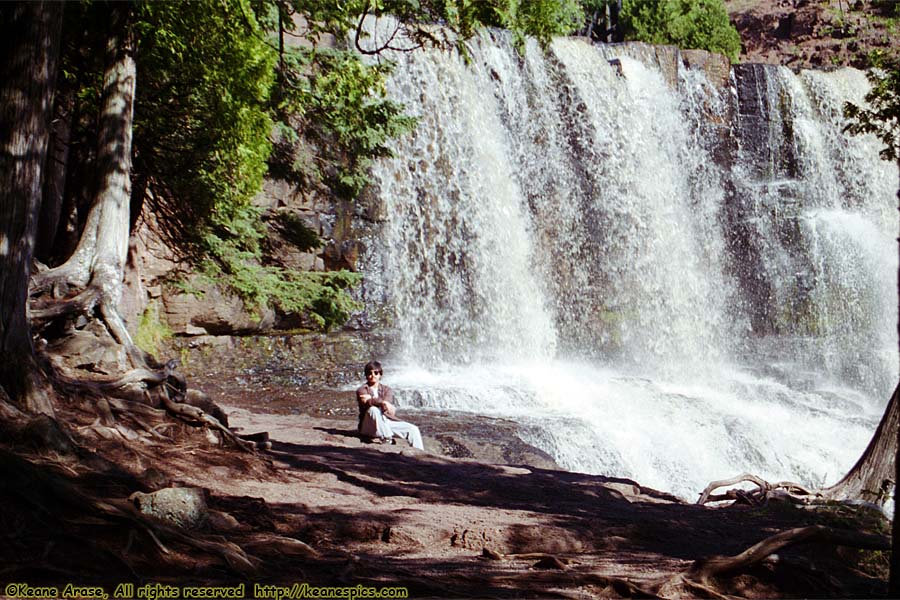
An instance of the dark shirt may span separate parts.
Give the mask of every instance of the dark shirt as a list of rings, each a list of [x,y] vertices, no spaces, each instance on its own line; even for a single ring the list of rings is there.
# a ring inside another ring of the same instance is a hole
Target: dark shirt
[[[372,405],[383,409],[384,402],[389,402],[393,405],[393,392],[389,387],[383,384],[379,384],[379,393],[377,399],[368,384],[366,384],[357,389],[356,393],[359,410],[359,422],[358,427],[362,427],[363,417]],[[368,401],[361,399],[364,394],[372,396]]]

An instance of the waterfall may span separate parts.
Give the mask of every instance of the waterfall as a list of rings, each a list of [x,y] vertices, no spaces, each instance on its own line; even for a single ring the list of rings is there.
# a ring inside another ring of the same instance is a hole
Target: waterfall
[[[452,53],[425,51],[399,54],[388,92],[420,120],[415,133],[395,143],[394,156],[374,166],[372,191],[383,219],[363,258],[364,299],[376,325],[392,332],[394,352],[386,361],[386,378],[406,407],[473,412],[517,419],[523,439],[549,452],[566,469],[625,477],[693,499],[709,481],[747,471],[775,480],[793,479],[814,486],[837,481],[863,450],[897,381],[896,166],[879,160],[876,140],[844,135],[841,108],[845,101],[861,102],[867,83],[859,71],[793,73],[786,69],[759,65],[734,68],[729,85],[717,85],[701,70],[686,68],[678,55],[667,68],[653,49],[642,45],[593,46],[582,40],[559,38],[545,52],[529,41],[520,52],[506,33],[489,31],[471,43],[469,63]]]

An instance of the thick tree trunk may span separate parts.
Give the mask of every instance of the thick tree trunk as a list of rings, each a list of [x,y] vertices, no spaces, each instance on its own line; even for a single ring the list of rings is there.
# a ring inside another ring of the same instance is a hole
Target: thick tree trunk
[[[131,6],[127,3],[110,4],[111,27],[106,50],[106,62],[103,84],[97,157],[97,184],[96,193],[77,247],[65,263],[45,273],[41,278],[46,282],[61,282],[84,291],[67,306],[75,310],[91,311],[96,306],[114,338],[131,349],[132,341],[117,310],[122,291],[124,269],[127,256],[130,227],[132,130],[136,75],[134,52],[134,37],[130,25]],[[40,318],[65,313],[67,307],[59,306],[46,310],[36,310],[34,314]]]
[[[56,239],[63,210],[68,169],[71,129],[75,103],[75,91],[68,85],[65,89],[57,90],[57,94],[51,127],[50,144],[48,152],[46,172],[44,179],[43,196],[36,238],[35,255],[39,260],[46,263],[52,258],[54,243]]]
[[[898,428],[900,424],[900,403],[897,402],[900,385],[895,390],[886,408],[882,419],[866,449],[851,470],[837,483],[821,491],[828,498],[837,500],[852,499],[859,499],[882,505],[892,492],[894,483]]]
[[[63,4],[56,2],[17,2],[0,4],[0,105],[0,239],[0,385],[10,400],[29,410],[52,413],[52,409],[46,387],[36,365],[30,330],[26,315],[28,288],[47,152],[63,10]]]
[[[895,489],[894,498],[894,516],[892,526],[892,550],[890,562],[889,596],[893,598],[900,598],[900,503],[897,498],[896,486],[900,479],[900,428],[896,428],[893,432],[896,452],[894,464],[895,468],[894,475]],[[900,267],[898,267],[898,306],[900,306]],[[900,182],[898,182],[898,209],[900,209]],[[898,256],[900,256],[900,244],[898,244]],[[898,338],[898,350],[900,350],[900,338]],[[900,168],[900,159],[897,160],[898,168]],[[900,321],[897,326],[900,335]],[[900,242],[900,236],[897,241]]]
[[[101,284],[114,298],[117,286],[121,291],[121,275],[127,253],[128,241],[133,110],[136,79],[133,40],[127,26],[129,6],[115,3],[111,8],[112,29],[107,43],[97,158],[97,192],[78,245],[63,267],[76,285],[85,286],[100,273]],[[116,271],[118,282],[103,279],[110,276],[115,279]]]

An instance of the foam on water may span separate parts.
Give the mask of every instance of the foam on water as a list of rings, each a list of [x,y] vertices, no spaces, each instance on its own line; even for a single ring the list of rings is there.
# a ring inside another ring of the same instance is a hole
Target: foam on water
[[[566,469],[624,477],[692,499],[709,481],[749,471],[766,478],[818,485],[835,482],[854,462],[867,443],[898,378],[897,339],[896,166],[880,160],[876,141],[844,135],[840,106],[864,95],[865,79],[858,72],[802,73],[762,66],[744,71],[742,91],[717,89],[702,72],[679,69],[674,87],[649,53],[561,38],[546,53],[529,41],[521,56],[504,33],[492,32],[471,43],[471,65],[446,52],[401,54],[388,93],[421,119],[416,133],[396,143],[395,157],[378,162],[373,173],[385,220],[363,259],[368,306],[387,310],[379,325],[394,332],[395,352],[387,360],[387,379],[407,406],[511,417],[521,423],[523,439],[550,453]]]

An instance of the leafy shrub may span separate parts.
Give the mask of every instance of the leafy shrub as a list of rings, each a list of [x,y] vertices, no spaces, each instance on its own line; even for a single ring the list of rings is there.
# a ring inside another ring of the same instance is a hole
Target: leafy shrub
[[[585,14],[581,4],[575,0],[522,0],[514,8],[511,20],[508,25],[516,32],[534,37],[543,45],[548,44],[554,36],[570,34],[581,27],[585,20]]]
[[[736,29],[730,22],[722,0],[663,0],[653,1],[631,0],[624,3],[621,16],[626,38],[654,44],[672,44],[682,48],[701,49],[724,54],[732,61],[736,61],[740,51],[740,37]]]
[[[384,83],[392,65],[385,61],[370,65],[364,63],[358,55],[350,51],[334,50],[316,51],[299,48],[287,49],[283,58],[281,76],[276,91],[278,99],[277,111],[282,132],[282,142],[291,149],[282,151],[280,164],[276,164],[274,170],[308,186],[323,182],[338,196],[347,199],[354,199],[368,182],[368,170],[375,158],[390,155],[389,141],[412,130],[417,122],[414,118],[403,114],[403,106],[385,98]],[[297,160],[294,148],[300,137],[290,131],[299,133],[316,151],[311,160]]]
[[[846,129],[853,134],[874,134],[884,145],[880,155],[886,160],[900,160],[900,57],[880,54],[871,56],[876,67],[866,74],[872,86],[865,98],[869,106],[859,107],[850,103],[845,104],[844,113],[850,123]]]

